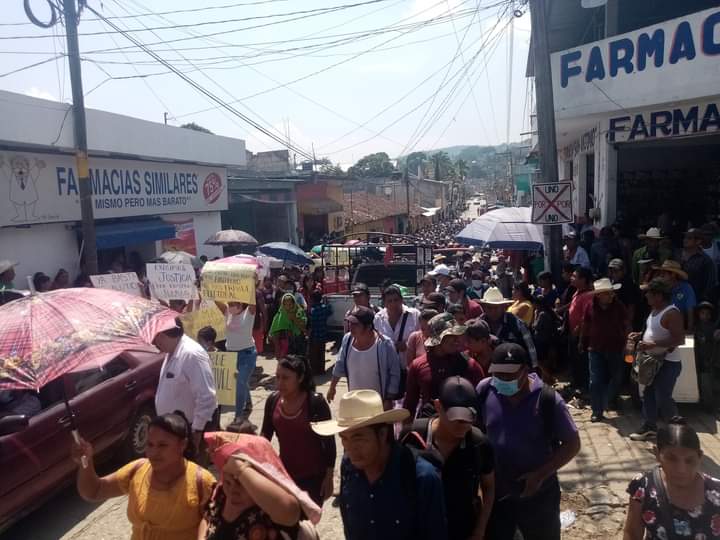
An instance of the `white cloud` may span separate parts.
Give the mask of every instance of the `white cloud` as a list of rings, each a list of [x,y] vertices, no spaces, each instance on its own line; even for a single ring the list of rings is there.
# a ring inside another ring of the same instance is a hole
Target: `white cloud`
[[[48,91],[34,86],[24,92],[27,96],[43,99],[54,101],[58,101],[58,99],[52,94]]]

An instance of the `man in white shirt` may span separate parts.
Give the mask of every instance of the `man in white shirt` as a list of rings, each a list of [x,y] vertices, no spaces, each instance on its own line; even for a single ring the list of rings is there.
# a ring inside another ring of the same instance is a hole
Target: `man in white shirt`
[[[375,315],[374,324],[375,329],[394,343],[401,362],[401,369],[407,369],[407,365],[415,358],[406,358],[407,348],[406,343],[410,334],[419,328],[419,311],[414,308],[409,308],[403,304],[402,291],[394,285],[387,288],[383,295],[383,302],[384,308]]]
[[[206,426],[211,420],[217,407],[216,388],[208,354],[197,342],[184,334],[181,321],[176,318],[176,327],[170,329],[157,335],[153,343],[159,350],[167,355],[162,365],[155,400],[156,414],[161,415],[181,410],[192,425],[194,445],[198,448]]]
[[[351,331],[345,335],[333,370],[331,383],[327,395],[328,402],[335,398],[337,384],[342,377],[347,378],[348,390],[373,389],[382,396],[386,408],[390,408],[393,400],[398,398],[400,378],[400,361],[392,341],[374,329],[374,310],[364,306],[355,308],[347,318]]]

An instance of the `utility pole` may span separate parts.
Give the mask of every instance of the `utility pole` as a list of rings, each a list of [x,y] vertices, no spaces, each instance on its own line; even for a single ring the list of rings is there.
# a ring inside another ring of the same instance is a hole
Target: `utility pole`
[[[559,182],[553,91],[551,64],[548,39],[547,14],[547,0],[531,0],[530,4],[536,92],[536,101],[540,155],[540,172],[543,182]],[[557,282],[560,278],[562,259],[562,225],[549,226],[545,225],[544,230],[546,253],[546,263]]]
[[[92,188],[89,173],[86,120],[77,28],[78,21],[75,0],[63,0],[63,7],[66,31],[69,67],[72,88],[75,149],[76,165],[78,178],[81,208],[83,243],[83,252],[85,259],[85,272],[92,275],[98,273],[98,265],[95,226],[93,212]]]
[[[407,222],[406,233],[408,233],[410,226],[410,214],[411,206],[410,202],[409,175],[409,171],[408,164],[406,159],[404,174],[404,179],[406,195],[406,202]]]
[[[167,125],[168,123],[168,112],[164,112],[164,124]]]

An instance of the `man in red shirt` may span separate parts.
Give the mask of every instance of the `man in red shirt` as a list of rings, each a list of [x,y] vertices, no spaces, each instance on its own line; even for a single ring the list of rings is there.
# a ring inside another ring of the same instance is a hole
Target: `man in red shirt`
[[[483,310],[480,304],[468,298],[466,293],[467,289],[466,283],[461,279],[452,279],[449,283],[446,289],[449,299],[449,303],[462,305],[466,316],[467,320],[473,319],[479,317],[483,314]]]
[[[477,362],[462,352],[464,345],[463,338],[466,328],[455,324],[450,315],[445,313],[437,315],[430,320],[429,325],[430,335],[424,343],[427,353],[413,360],[408,369],[406,391],[403,407],[411,412],[411,419],[416,416],[418,408],[439,398],[439,390],[442,383],[447,377],[458,376],[468,379],[475,387],[483,377],[483,370]]]
[[[580,341],[580,334],[584,315],[588,305],[591,305],[593,299],[592,288],[592,273],[590,269],[583,267],[577,267],[571,276],[571,284],[576,290],[573,296],[568,311],[569,335],[569,358],[572,384],[577,397],[587,394],[589,379],[589,362],[587,354],[582,347]]]

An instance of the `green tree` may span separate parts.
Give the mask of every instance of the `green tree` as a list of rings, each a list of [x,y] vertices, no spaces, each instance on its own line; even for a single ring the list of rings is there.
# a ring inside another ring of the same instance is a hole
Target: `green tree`
[[[452,161],[447,152],[441,151],[432,155],[432,159],[434,172],[434,180],[444,180],[454,178],[455,173]]]
[[[405,158],[405,163],[408,169],[411,174],[417,174],[418,168],[422,166],[424,168],[428,161],[428,155],[424,152],[413,152]]]
[[[346,174],[339,165],[331,163],[333,162],[327,158],[323,158],[316,161],[316,163],[319,167],[318,171],[322,174],[334,176],[343,176]]]
[[[213,132],[208,129],[193,122],[183,124],[179,127],[192,130],[208,134],[213,134]]]
[[[348,169],[348,176],[363,177],[388,177],[394,172],[394,167],[387,153],[383,152],[379,152],[365,156],[361,159],[353,166]]]

